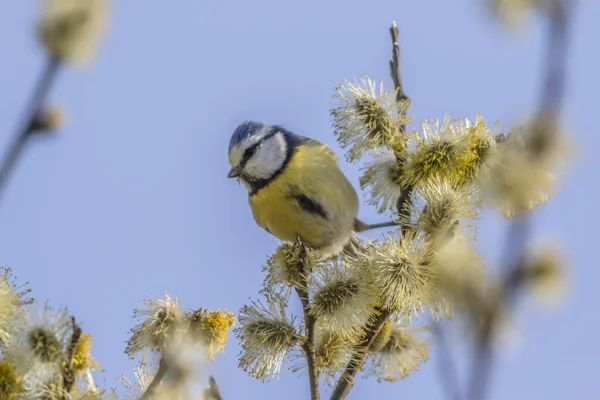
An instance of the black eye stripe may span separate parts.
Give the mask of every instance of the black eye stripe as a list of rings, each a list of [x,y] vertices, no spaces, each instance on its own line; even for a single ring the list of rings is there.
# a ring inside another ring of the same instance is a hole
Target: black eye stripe
[[[240,165],[245,165],[248,161],[257,151],[265,142],[265,141],[273,136],[278,132],[274,131],[270,133],[261,138],[260,140],[249,147],[244,151]]]
[[[256,152],[261,143],[259,142],[258,142],[246,149],[243,156],[243,161],[244,163],[248,161]]]

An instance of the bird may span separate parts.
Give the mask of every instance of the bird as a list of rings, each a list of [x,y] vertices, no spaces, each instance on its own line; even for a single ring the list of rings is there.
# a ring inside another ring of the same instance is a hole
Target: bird
[[[366,224],[358,219],[359,202],[356,191],[339,166],[337,157],[327,146],[314,139],[296,134],[279,125],[269,125],[254,121],[244,121],[234,131],[229,141],[228,156],[231,168],[227,178],[235,178],[246,187],[251,210],[257,224],[281,241],[293,243],[299,240],[325,257],[334,257],[346,252],[352,253],[352,249],[360,244],[360,239],[356,233],[378,226]]]

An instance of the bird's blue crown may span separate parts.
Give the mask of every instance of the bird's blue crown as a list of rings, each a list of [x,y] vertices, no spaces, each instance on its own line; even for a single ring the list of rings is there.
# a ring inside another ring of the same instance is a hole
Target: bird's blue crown
[[[230,140],[229,146],[229,150],[240,144],[242,142],[249,137],[259,132],[265,126],[263,123],[252,121],[245,121],[238,126],[233,133]]]

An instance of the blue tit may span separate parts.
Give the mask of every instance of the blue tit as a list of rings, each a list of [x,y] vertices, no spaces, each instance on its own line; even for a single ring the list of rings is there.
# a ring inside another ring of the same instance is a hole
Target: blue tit
[[[295,134],[280,126],[266,125],[258,122],[248,121],[238,126],[231,137],[228,152],[231,169],[227,177],[237,179],[245,185],[249,194],[249,203],[256,223],[282,241],[293,242],[298,239],[325,256],[336,256],[359,240],[353,231],[365,231],[367,226],[356,218],[359,209],[357,193],[338,165],[337,157],[324,145],[315,140]]]

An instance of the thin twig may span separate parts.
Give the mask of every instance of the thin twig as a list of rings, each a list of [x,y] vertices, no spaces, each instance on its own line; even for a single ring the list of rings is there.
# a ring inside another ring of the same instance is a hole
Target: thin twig
[[[27,106],[24,119],[21,126],[12,141],[0,167],[0,197],[6,185],[8,179],[23,151],[29,139],[35,131],[35,122],[42,110],[42,106],[54,80],[61,64],[59,59],[50,56],[35,88],[32,98]]]
[[[568,45],[569,11],[573,5],[566,0],[554,0],[549,3],[548,37],[544,72],[540,100],[540,108],[538,112],[538,121],[547,118],[557,119],[564,96],[566,76],[567,49]],[[523,257],[530,227],[530,216],[526,215],[516,219],[512,224],[506,237],[506,249],[504,253],[508,259],[505,266],[506,275],[504,288],[501,294],[501,299],[507,308],[512,306],[517,289],[522,280],[519,275],[523,262]],[[486,315],[476,346],[476,351],[468,396],[468,400],[480,400],[485,398],[489,381],[492,359],[492,332],[496,321],[497,307],[492,307]]]
[[[358,233],[360,233],[375,229],[399,226],[398,222],[394,221],[390,221],[381,223],[371,224],[367,224],[361,221],[357,220],[355,222],[354,231]]]
[[[301,281],[296,289],[298,295],[302,304],[303,309],[306,333],[306,342],[301,346],[304,352],[307,360],[308,373],[310,386],[311,400],[320,400],[319,377],[319,372],[316,360],[315,339],[315,330],[316,318],[310,312],[310,303],[307,286],[307,279],[308,273],[306,264],[307,260],[306,253],[306,248],[302,243],[298,242],[300,249],[298,268]]]
[[[71,317],[71,320],[73,332],[72,332],[67,349],[66,356],[67,356],[65,364],[64,364],[62,373],[64,394],[63,398],[66,398],[66,396],[71,390],[74,384],[75,380],[75,374],[73,369],[73,365],[74,361],[75,351],[80,339],[82,334],[82,330],[76,322],[74,317]]]
[[[390,72],[396,93],[396,102],[399,104],[409,99],[405,94],[402,81],[401,66],[401,56],[399,44],[399,30],[394,20],[389,30],[390,31],[393,47],[393,51],[392,58],[389,62],[390,66]],[[405,119],[406,110],[405,106],[400,108],[402,120]],[[405,124],[400,125],[400,133],[405,132],[406,128]]]
[[[399,30],[394,20],[390,29],[393,48],[392,54],[392,58],[389,62],[390,72],[394,85],[399,112],[401,113],[400,117],[403,122],[406,118],[407,107],[403,103],[410,100],[405,94],[402,80],[401,67],[401,56],[399,44]],[[411,185],[402,185],[400,195],[396,203],[397,210],[401,218],[406,218],[412,200],[411,199],[413,188]],[[404,153],[396,153],[398,168],[402,169],[406,161]],[[404,123],[399,126],[399,134],[404,135],[406,131],[406,126]],[[402,232],[406,231],[404,226]]]

